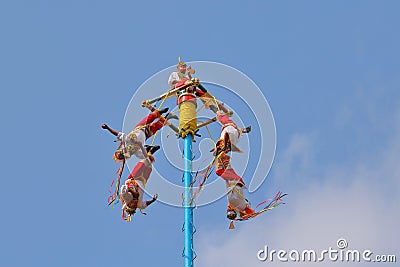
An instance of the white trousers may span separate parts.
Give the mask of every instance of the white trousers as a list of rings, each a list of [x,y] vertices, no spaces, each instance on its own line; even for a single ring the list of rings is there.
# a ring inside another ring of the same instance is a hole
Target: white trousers
[[[229,125],[222,130],[220,138],[223,139],[225,135],[225,133],[228,133],[230,140],[231,144],[235,145],[235,147],[237,143],[239,138],[239,134],[238,130],[234,127],[230,125]]]
[[[227,194],[228,202],[231,206],[237,210],[242,211],[246,208],[246,206],[251,204],[245,199],[243,192],[244,187],[239,186],[234,184],[238,181],[228,181],[226,182],[227,190]]]

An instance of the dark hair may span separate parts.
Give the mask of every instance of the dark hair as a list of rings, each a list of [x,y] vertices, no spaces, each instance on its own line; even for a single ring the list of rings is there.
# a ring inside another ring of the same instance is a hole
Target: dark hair
[[[232,220],[236,219],[237,215],[237,213],[233,210],[228,210],[227,213],[227,218],[231,220]]]

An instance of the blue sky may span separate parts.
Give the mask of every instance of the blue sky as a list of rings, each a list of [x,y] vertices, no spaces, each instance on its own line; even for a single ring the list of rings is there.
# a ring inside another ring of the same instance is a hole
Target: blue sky
[[[274,164],[268,178],[259,190],[249,196],[256,203],[279,189],[289,193],[286,205],[253,221],[238,225],[234,232],[228,231],[225,216],[225,199],[195,210],[197,266],[241,266],[244,262],[249,266],[262,266],[268,264],[257,261],[256,252],[266,244],[293,249],[305,247],[318,249],[330,246],[343,235],[351,245],[389,254],[398,253],[399,242],[394,237],[399,220],[399,188],[400,78],[400,38],[398,34],[400,4],[396,1],[251,1],[244,3],[225,1],[177,2],[87,1],[14,0],[0,2],[0,71],[2,136],[1,141],[3,214],[1,222],[1,266],[113,266],[133,260],[132,264],[183,266],[182,209],[157,203],[150,207],[147,216],[139,216],[131,223],[122,222],[118,208],[113,210],[106,206],[107,190],[117,167],[111,157],[115,145],[111,136],[101,131],[100,124],[106,122],[118,129],[122,128],[125,111],[134,92],[151,75],[176,63],[178,54],[188,61],[214,61],[229,65],[245,73],[261,88],[273,111],[277,130],[277,149]],[[239,250],[238,256],[232,259],[232,250]]]

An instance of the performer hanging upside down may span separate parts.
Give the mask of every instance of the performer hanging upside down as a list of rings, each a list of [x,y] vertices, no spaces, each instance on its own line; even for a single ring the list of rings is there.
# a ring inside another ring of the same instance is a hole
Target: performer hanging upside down
[[[228,134],[229,142],[229,147],[226,148],[227,150],[235,152],[242,152],[236,145],[242,133],[249,133],[251,130],[251,126],[249,126],[245,128],[240,128],[226,115],[224,111],[221,110],[216,112],[216,117],[217,119],[222,125],[221,135],[219,140],[220,140],[224,139],[226,134]],[[224,106],[223,103],[222,106]]]
[[[129,134],[126,134],[122,132],[118,132],[110,127],[106,124],[102,124],[102,128],[107,130],[114,135],[117,136],[117,140],[121,141],[121,145],[117,150],[114,155],[114,160],[119,161],[125,159],[129,159],[133,155],[140,159],[146,158],[146,155],[142,153],[139,144],[143,146],[146,140],[153,135],[167,123],[167,121],[171,116],[168,114],[164,117],[160,115],[168,111],[168,108],[165,108],[158,111],[151,106],[146,106],[153,112],[141,120]],[[159,121],[154,122],[157,118]]]
[[[246,187],[244,182],[242,178],[238,175],[236,173],[231,166],[230,162],[231,158],[226,154],[230,151],[225,148],[230,146],[229,141],[228,133],[226,133],[224,138],[217,141],[215,151],[217,156],[216,167],[216,174],[225,180],[226,184],[227,192],[228,203],[227,218],[233,221],[238,216],[242,218],[249,215],[254,213],[254,211],[251,207],[249,202],[244,196],[243,192]]]
[[[142,146],[141,148],[143,153],[146,154],[146,158],[140,160],[130,174],[125,182],[125,184],[121,186],[120,192],[120,199],[122,203],[122,218],[125,220],[130,221],[130,217],[135,214],[137,207],[141,211],[147,207],[154,202],[155,202],[158,196],[156,193],[151,200],[143,201],[144,190],[151,173],[152,169],[152,165],[154,161],[153,155],[161,146],[147,146],[148,153]],[[125,216],[127,212],[128,216]]]

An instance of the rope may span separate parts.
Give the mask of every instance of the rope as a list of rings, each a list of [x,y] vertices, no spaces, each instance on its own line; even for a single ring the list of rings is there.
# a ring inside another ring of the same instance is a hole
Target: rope
[[[195,198],[200,192],[202,189],[208,178],[211,174],[211,169],[214,165],[215,162],[217,158],[219,159],[221,155],[217,155],[213,160],[208,166],[205,171],[201,172],[199,176],[197,172],[192,182],[191,186],[192,188],[196,180],[197,182],[197,177],[204,175],[203,181],[201,182],[199,182],[199,187],[197,191],[193,193],[192,197],[191,198],[190,203],[194,202]],[[206,124],[206,128],[210,138],[215,146],[215,142],[207,125]]]
[[[117,171],[117,179],[116,179],[114,192],[108,197],[108,205],[111,205],[111,203],[113,208],[114,206],[114,201],[117,200],[118,200],[119,192],[119,187],[121,178],[125,163],[125,160],[122,160],[122,162],[118,170]],[[111,189],[113,186],[115,180],[113,180],[110,186],[110,188],[109,192],[111,193]]]
[[[163,99],[157,110],[159,111],[167,98],[168,98],[170,94],[169,90],[166,95]],[[157,130],[155,134],[153,136],[152,143],[151,141],[151,146],[153,146],[155,142],[155,140],[159,130]],[[150,124],[146,125],[147,126]]]
[[[230,188],[236,192],[243,200],[246,200],[245,196],[236,188],[236,184],[234,185],[230,185]]]
[[[172,130],[170,130],[167,135],[167,138],[173,133],[175,132]]]
[[[215,146],[215,142],[214,139],[213,139],[209,129],[207,125],[205,126],[206,128],[210,138],[212,141],[214,146]]]
[[[243,221],[248,220],[252,218],[254,218],[266,211],[272,210],[273,209],[283,204],[282,198],[288,194],[282,194],[279,190],[278,193],[272,199],[268,199],[264,201],[257,205],[257,207],[258,207],[264,203],[270,201],[264,208],[259,211],[252,214],[250,214],[246,215],[241,218],[234,219],[237,221]]]
[[[197,111],[197,113],[202,110],[205,106],[206,105],[202,102],[203,103],[201,107],[197,109],[196,113]]]
[[[155,140],[159,130],[157,130],[155,134],[153,136],[152,143],[151,141],[151,146],[153,146],[155,142]]]
[[[158,110],[161,108],[165,101],[169,96],[170,95],[170,91],[168,91],[166,95],[163,99],[159,107],[158,106]]]
[[[212,97],[215,103],[214,103],[216,106],[218,110],[219,112],[220,110],[217,99],[216,100],[215,96],[212,95]]]
[[[199,181],[199,185],[197,190],[192,195],[190,203],[192,203],[196,197],[201,191],[206,183],[207,180],[211,174],[213,170],[214,164],[215,166],[216,161],[221,161],[221,157],[224,152],[221,152],[221,153],[214,157],[214,158],[211,163],[207,166],[207,168],[198,175],[196,174],[195,178],[193,179],[197,180],[198,177],[203,177],[202,181]]]

